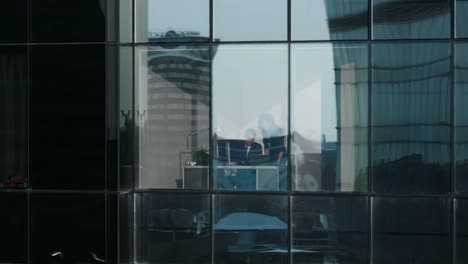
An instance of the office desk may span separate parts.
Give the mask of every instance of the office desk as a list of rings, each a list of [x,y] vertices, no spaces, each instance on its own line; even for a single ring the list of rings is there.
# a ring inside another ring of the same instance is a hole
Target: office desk
[[[226,165],[218,165],[214,174],[214,188],[227,189],[237,189],[226,186],[222,186],[222,181],[228,179],[236,179],[228,177],[243,177],[245,178],[254,177],[254,190],[279,190],[279,166],[258,166]],[[207,189],[209,181],[209,173],[208,166],[199,166],[184,166],[182,173],[182,189]]]

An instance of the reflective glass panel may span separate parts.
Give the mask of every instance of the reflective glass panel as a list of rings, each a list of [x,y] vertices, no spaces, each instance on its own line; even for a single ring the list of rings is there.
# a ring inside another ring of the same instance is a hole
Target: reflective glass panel
[[[456,0],[455,8],[456,12],[456,16],[455,14],[456,20],[455,28],[456,30],[456,37],[461,38],[468,38],[468,0]]]
[[[209,196],[204,194],[150,193],[137,194],[136,262],[141,263],[193,263],[206,264],[210,263],[210,223]]]
[[[33,193],[31,197],[30,213],[31,217],[30,229],[31,263],[81,263],[85,264],[100,263],[106,262],[105,245],[106,245],[105,208],[105,196],[101,194],[43,194]]]
[[[0,188],[11,188],[26,187],[28,174],[28,89],[27,85],[28,77],[27,46],[1,46],[0,49]]]
[[[31,40],[34,42],[56,42],[94,42],[115,41],[115,19],[116,13],[115,0],[77,0],[73,1],[53,0],[30,0]]]
[[[450,216],[450,212],[449,199],[427,198],[373,198],[372,208],[373,238],[373,263],[380,264],[409,263],[420,263],[431,264],[450,263],[451,255],[451,249],[450,226],[449,222]]]
[[[135,3],[136,13],[135,20],[136,42],[205,42],[209,41],[209,34],[210,4],[209,0],[137,0]]]
[[[435,42],[433,43],[381,43],[373,45],[373,59],[372,69],[373,73],[372,110],[373,178],[373,190],[379,192],[449,192],[451,188],[450,183],[450,163],[451,89],[451,48],[449,43]]]
[[[214,198],[214,221],[213,225],[214,231],[214,263],[220,264],[233,263],[258,263],[281,264],[287,263],[288,255],[288,203],[287,196],[259,195],[216,195]]]
[[[455,164],[456,186],[456,190],[459,192],[468,192],[468,55],[468,43],[457,43],[455,46]]]
[[[288,52],[287,45],[235,45],[227,44],[214,46],[213,53],[213,155],[214,187],[220,189],[255,190],[287,190],[287,150],[288,64]]]
[[[373,0],[373,39],[414,39],[437,38],[449,38],[451,34],[451,7],[450,0],[407,0],[403,1],[387,0]]]
[[[367,198],[345,197],[331,197],[298,196],[293,197],[292,220],[293,250],[292,248],[293,259],[293,263],[305,263],[312,264],[335,263],[357,264],[366,263],[368,258],[368,202]]]
[[[30,47],[30,84],[29,97],[30,109],[29,113],[30,143],[30,166],[31,184],[33,188],[52,189],[105,189],[106,141],[106,107],[106,49],[104,45],[36,45]]]
[[[0,207],[2,211],[2,215],[0,218],[0,225],[2,229],[0,237],[0,263],[28,263],[27,257],[28,245],[28,208],[27,193],[16,193],[0,192]]]
[[[455,221],[455,225],[456,235],[455,233],[456,241],[456,263],[468,263],[468,251],[466,250],[468,247],[468,199],[457,199],[455,202],[456,217]]]
[[[133,48],[129,46],[120,46],[119,65],[119,138],[120,180],[120,190],[128,190],[134,188],[135,162],[135,135],[134,131],[135,125],[134,115],[133,80]]]
[[[292,0],[292,40],[335,40],[368,39],[368,0],[327,0],[323,1],[311,0]]]
[[[127,43],[132,42],[133,36],[133,0],[118,0],[119,2],[119,36],[120,40],[118,40],[122,43]]]
[[[209,146],[210,86],[210,55],[208,46],[151,46],[149,47],[138,47],[135,52],[136,110],[139,164],[138,186],[143,188],[208,189]]]
[[[118,235],[119,248],[118,249],[119,260],[121,264],[129,264],[133,263],[134,258],[135,240],[134,242],[135,234],[134,230],[135,222],[134,201],[135,201],[133,192],[128,192],[119,194],[119,218],[118,222],[120,231]]]
[[[2,1],[0,5],[0,24],[1,26],[0,43],[26,43],[28,39],[28,0],[15,0],[13,1]]]
[[[291,52],[291,88],[292,112],[291,116],[292,144],[292,166],[293,188],[297,190],[314,191],[367,191],[368,161],[368,141],[367,134],[368,126],[368,44],[293,44]]]
[[[214,9],[213,14],[214,41],[255,41],[278,40],[287,40],[287,30],[288,20],[287,15],[288,5],[287,0],[213,0]]]

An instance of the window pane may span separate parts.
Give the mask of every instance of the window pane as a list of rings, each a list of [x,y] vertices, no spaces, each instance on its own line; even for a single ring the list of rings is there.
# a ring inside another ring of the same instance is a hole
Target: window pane
[[[28,241],[28,208],[27,193],[16,193],[0,192],[0,207],[2,211],[2,215],[0,218],[0,225],[2,229],[0,237],[0,263],[28,263],[27,257]]]
[[[101,194],[38,194],[36,193],[31,195],[31,259],[33,263],[97,263],[106,261],[105,256],[106,235],[105,224],[105,197]]]
[[[37,45],[30,47],[31,53],[30,65],[31,71],[30,96],[30,164],[31,184],[33,188],[52,189],[105,189],[106,141],[105,94],[106,88],[106,49],[104,45]]]
[[[210,12],[209,0],[135,0],[136,15],[135,20],[136,42],[180,42],[184,41],[191,42],[197,42],[201,41],[206,42],[209,40],[209,10]]]
[[[292,72],[291,82],[292,96],[292,153],[294,189],[309,191],[367,191],[368,157],[367,131],[368,119],[368,51],[367,44],[297,44],[292,46],[291,68]]]
[[[468,56],[467,58],[468,50],[468,43],[457,43],[455,46],[455,136],[455,161],[456,183],[456,190],[459,192],[468,192]]]
[[[455,25],[456,31],[456,37],[461,38],[468,38],[468,1],[466,0],[456,0],[456,5],[455,3],[456,11],[456,27]]]
[[[287,13],[287,0],[213,0],[214,8],[213,17],[214,41],[255,41],[278,40],[287,40],[287,26],[288,22]]]
[[[202,194],[183,194],[169,193],[165,194],[147,193],[137,194],[137,208],[136,261],[139,263],[210,263],[210,225],[209,196]]]
[[[133,0],[119,0],[119,38],[120,43],[127,43],[132,42],[133,34]]]
[[[2,46],[0,49],[0,188],[5,188],[26,187],[28,174],[28,89],[27,85],[28,73],[27,46]]]
[[[292,40],[319,40],[368,39],[368,0],[327,0],[323,1],[309,0],[292,0]]]
[[[135,222],[135,209],[134,207],[135,201],[133,192],[127,192],[119,194],[118,200],[119,198],[119,217],[118,222],[120,231],[118,235],[118,241],[119,245],[118,250],[119,260],[121,264],[128,264],[133,263],[134,258],[135,240],[134,242],[135,234],[134,230]]]
[[[378,39],[412,39],[435,38],[449,38],[451,34],[451,13],[450,0],[418,0],[406,1],[384,0],[373,0],[373,38]]]
[[[121,46],[120,48],[119,61],[119,116],[119,140],[120,178],[120,190],[128,190],[134,188],[135,172],[135,143],[134,126],[135,122],[134,118],[133,81],[133,48],[129,46]]]
[[[306,263],[310,264],[337,263],[357,264],[366,263],[368,258],[368,205],[367,198],[341,197],[313,197],[297,196],[293,198],[292,220],[293,232],[293,263]]]
[[[209,146],[210,74],[210,54],[208,46],[151,46],[149,47],[137,47],[136,52],[136,97],[137,131],[139,155],[139,188],[161,188],[208,189]]]
[[[216,195],[214,199],[214,255],[215,253],[214,263],[220,264],[231,263],[263,263],[280,264],[287,263],[288,253],[288,203],[287,196],[259,195]]]
[[[455,222],[456,226],[455,228],[456,232],[455,236],[456,236],[456,263],[468,263],[468,251],[466,250],[468,247],[468,199],[456,199],[456,218]]]
[[[227,45],[214,46],[213,55],[213,126],[214,187],[220,189],[257,190],[287,190],[287,141],[288,65],[288,52],[287,45]]]
[[[373,198],[372,208],[373,212],[373,263],[385,264],[404,263],[422,263],[431,264],[450,263],[451,251],[450,227],[449,223],[450,215],[449,199],[425,198]]]
[[[76,0],[72,1],[54,0],[31,0],[31,24],[31,37],[33,42],[46,42],[50,43],[65,42],[94,42],[115,41],[115,0]]]
[[[373,132],[372,136],[373,152],[373,164],[374,190],[378,192],[450,192],[450,157],[451,95],[450,80],[451,48],[449,43],[438,43],[381,43],[373,45],[373,73],[372,112]]]
[[[0,43],[26,43],[28,36],[28,0],[15,0],[13,1],[2,1],[0,5],[0,25],[2,25],[2,31],[0,35]]]

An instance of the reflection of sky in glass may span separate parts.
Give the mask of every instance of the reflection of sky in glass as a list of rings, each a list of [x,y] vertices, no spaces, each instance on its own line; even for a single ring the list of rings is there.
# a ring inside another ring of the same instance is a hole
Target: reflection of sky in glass
[[[200,36],[209,36],[209,0],[149,0],[148,7],[148,32],[167,32],[168,30],[183,31],[195,31],[200,32]]]
[[[292,83],[294,108],[293,113],[294,119],[300,122],[294,122],[293,127],[296,132],[310,139],[321,141],[322,134],[326,135],[328,141],[337,141],[337,136],[336,125],[337,127],[336,112],[335,75],[334,73],[333,50],[330,45],[318,45],[311,48],[310,46],[296,46],[292,49],[291,76]],[[322,108],[323,101],[325,104]]]
[[[257,137],[262,134],[258,131],[258,117],[264,113],[269,113],[274,116],[276,124],[286,133],[287,129],[287,104],[288,76],[287,45],[281,44],[277,45],[219,45],[213,59],[213,103],[214,131],[222,138],[241,138],[248,127],[257,130]]]
[[[214,38],[226,41],[233,40],[286,40],[287,36],[287,0],[216,0],[214,3]]]

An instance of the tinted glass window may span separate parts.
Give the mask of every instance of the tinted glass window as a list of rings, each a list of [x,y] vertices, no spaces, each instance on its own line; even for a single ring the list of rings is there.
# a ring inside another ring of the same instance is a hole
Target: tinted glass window
[[[119,59],[120,60],[119,67],[119,137],[120,181],[120,189],[125,190],[133,188],[134,184],[135,164],[135,135],[134,126],[135,122],[134,118],[133,71],[133,47],[121,46],[119,52]]]
[[[373,90],[372,94],[373,150],[373,164],[374,190],[380,192],[450,192],[450,163],[451,89],[450,85],[451,67],[451,48],[449,43],[437,43],[381,43],[373,45]]]
[[[291,51],[291,66],[292,112],[291,116],[292,134],[292,158],[293,186],[295,190],[318,191],[367,191],[368,157],[367,131],[368,117],[368,51],[367,44],[294,44]]]
[[[278,40],[287,40],[287,26],[288,22],[287,15],[287,0],[213,0],[214,8],[213,15],[214,41],[255,41]]]
[[[28,0],[15,0],[13,1],[3,1],[0,5],[0,25],[2,25],[2,31],[0,35],[0,43],[26,43],[28,39]]]
[[[307,0],[292,0],[292,40],[328,40],[357,39],[367,39],[368,35],[368,0],[327,0],[323,1]]]
[[[368,258],[368,205],[367,198],[341,197],[308,197],[298,196],[293,198],[292,219],[293,233],[293,263],[308,263],[312,264],[331,263],[366,263]]]
[[[54,189],[104,189],[105,177],[105,130],[106,126],[105,117],[105,96],[106,82],[105,45],[71,45],[61,46],[49,45],[31,47],[31,58],[30,65],[31,69],[30,98],[30,168],[33,188]]]
[[[209,196],[201,194],[162,194],[144,193],[137,195],[137,209],[136,260],[141,263],[210,263],[210,225]]]
[[[288,62],[288,51],[286,45],[233,45],[227,44],[216,46],[213,51],[213,126],[214,187],[220,189],[257,190],[286,190],[287,184],[287,152]]]
[[[468,58],[466,55],[468,52],[468,43],[457,43],[455,46],[455,161],[456,183],[456,190],[459,192],[468,192]]]
[[[417,0],[405,1],[383,0],[373,0],[373,38],[378,39],[411,39],[434,38],[449,38],[451,34],[451,7],[450,0]]]
[[[385,264],[389,263],[428,263],[430,264],[449,263],[451,254],[450,245],[450,227],[449,223],[450,215],[449,199],[425,198],[374,198],[372,206],[373,210],[373,263]]]
[[[136,13],[135,27],[136,33],[136,42],[201,42],[208,42],[210,33],[209,20],[210,4],[209,0],[139,0],[135,1]]]
[[[120,40],[118,40],[122,43],[126,43],[134,41],[133,40],[133,1],[131,0],[119,0],[119,36]]]
[[[27,47],[23,46],[2,46],[0,49],[0,188],[11,188],[26,187],[28,174],[28,93],[27,89],[28,73]]]
[[[78,194],[31,194],[31,259],[33,263],[97,263],[105,261],[105,237],[106,233],[105,226],[105,200],[104,195]]]
[[[115,33],[112,28],[115,26],[115,0],[81,0],[73,1],[51,0],[31,0],[31,37],[33,42],[103,42],[107,40],[114,41]]]
[[[0,239],[0,263],[27,263],[28,235],[28,221],[27,217],[28,213],[27,193],[10,193],[2,192],[0,195],[0,207],[2,211],[2,217],[0,217],[0,225],[2,228]]]
[[[456,37],[463,38],[468,38],[468,25],[467,27],[468,21],[468,1],[466,0],[456,0],[456,5],[455,3],[456,11],[456,22],[455,26],[456,30]]]
[[[210,54],[207,46],[152,46],[136,48],[136,75],[137,103],[136,108],[139,157],[139,186],[147,188],[165,188],[208,189],[209,141],[210,81]]]
[[[457,199],[455,203],[456,213],[456,217],[455,221],[456,227],[455,226],[456,234],[456,263],[466,263],[468,260],[468,253],[466,249],[468,246],[468,199]]]
[[[214,221],[213,225],[214,231],[214,262],[223,264],[226,263],[267,263],[278,264],[287,262],[288,252],[287,235],[288,237],[288,202],[286,196],[256,195],[217,195],[214,199]]]

